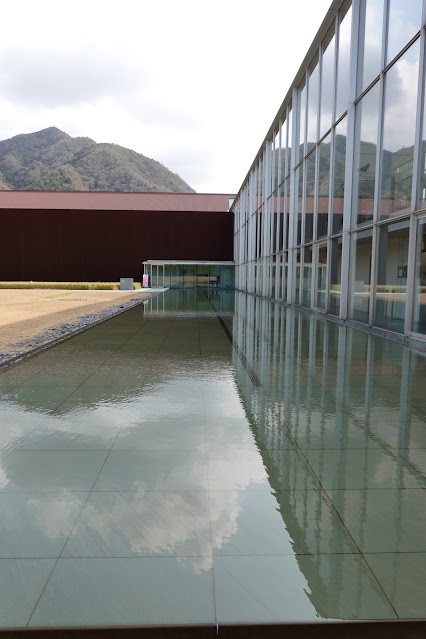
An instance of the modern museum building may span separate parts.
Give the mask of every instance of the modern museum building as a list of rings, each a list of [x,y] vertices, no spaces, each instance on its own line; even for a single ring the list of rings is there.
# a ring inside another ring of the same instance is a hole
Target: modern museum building
[[[425,70],[426,3],[422,0],[340,0],[333,2],[291,86],[239,191],[232,208],[235,216],[234,249],[236,288],[276,300],[408,343],[423,345],[426,338],[426,137]]]

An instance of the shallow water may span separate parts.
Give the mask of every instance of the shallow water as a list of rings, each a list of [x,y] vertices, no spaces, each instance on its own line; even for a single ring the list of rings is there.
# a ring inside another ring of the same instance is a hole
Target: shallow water
[[[0,374],[0,618],[2,626],[178,624],[195,623],[318,621],[326,619],[384,619],[425,617],[426,549],[426,356],[401,345],[240,293],[189,291],[168,291],[153,300],[74,337]]]

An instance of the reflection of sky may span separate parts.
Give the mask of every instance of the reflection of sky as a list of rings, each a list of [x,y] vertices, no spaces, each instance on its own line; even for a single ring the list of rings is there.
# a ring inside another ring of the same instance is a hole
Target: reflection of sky
[[[417,40],[403,56],[388,71],[385,78],[385,96],[383,149],[394,152],[404,147],[409,147],[414,144],[415,124],[415,119],[414,115],[416,111],[418,80],[419,40]]]
[[[387,63],[392,60],[420,29],[422,10],[422,0],[404,0],[402,3],[401,0],[390,0],[389,17],[389,25],[387,49]]]
[[[366,5],[365,32],[364,39],[364,54],[362,78],[362,90],[368,86],[378,74],[380,70],[382,39],[383,13],[383,0],[367,0]]]
[[[84,414],[90,427],[100,424],[113,432],[120,429],[128,434],[146,421],[179,423],[180,417],[204,414],[206,445],[194,456],[188,455],[187,476],[199,477],[199,466],[208,461],[210,489],[180,491],[176,490],[93,491],[63,553],[67,557],[146,556],[172,556],[197,574],[209,571],[217,554],[220,567],[232,556],[225,574],[248,556],[243,554],[244,544],[255,544],[272,537],[280,550],[261,547],[268,569],[262,567],[261,552],[249,554],[261,569],[253,575],[258,594],[271,583],[289,588],[298,606],[288,614],[331,617],[329,596],[337,613],[355,616],[366,604],[370,591],[360,585],[357,563],[363,559],[345,545],[341,524],[324,493],[303,477],[312,475],[301,452],[301,440],[316,444],[304,452],[316,474],[334,482],[348,480],[348,493],[340,498],[350,500],[362,465],[350,463],[351,458],[364,459],[366,476],[378,486],[385,487],[401,471],[412,482],[416,472],[389,450],[389,437],[410,421],[409,400],[402,402],[402,379],[416,393],[422,392],[422,359],[402,360],[402,345],[390,345],[360,333],[237,293],[237,311],[233,325],[233,337],[238,345],[231,357],[160,356],[150,371],[151,384],[139,387],[130,385],[128,394],[111,394],[109,403],[92,403],[90,408],[65,402],[58,411],[60,418],[9,401],[9,421],[16,407],[16,421],[23,427],[37,418],[53,431],[55,420],[60,431],[84,434]],[[52,541],[64,540],[84,499],[64,489],[58,502],[45,497],[18,498],[5,514],[4,528],[13,530],[24,508],[36,536]],[[287,480],[286,488],[272,494],[268,480],[276,475]],[[242,350],[261,383],[255,387],[240,356]],[[411,443],[422,436],[421,424],[411,420]],[[339,438],[343,431],[354,450],[338,450],[345,438]],[[357,588],[363,605],[348,596]],[[173,480],[174,466],[161,468]],[[374,452],[359,450],[361,445],[374,445]],[[238,586],[245,590],[247,585],[239,572]],[[287,447],[283,433],[295,438]],[[418,385],[415,381],[413,362],[417,364]],[[349,411],[359,420],[354,424],[349,418]],[[322,544],[335,544],[330,552]],[[263,521],[274,523],[263,530]],[[325,463],[338,458],[340,463]],[[410,440],[402,442],[408,449]]]

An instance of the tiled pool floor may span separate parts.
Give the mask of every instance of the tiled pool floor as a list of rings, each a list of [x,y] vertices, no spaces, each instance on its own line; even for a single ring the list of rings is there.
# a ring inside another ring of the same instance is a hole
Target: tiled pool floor
[[[170,291],[0,373],[0,624],[4,627],[252,623],[294,621],[417,618],[426,616],[426,357],[406,347],[252,297],[230,292]]]

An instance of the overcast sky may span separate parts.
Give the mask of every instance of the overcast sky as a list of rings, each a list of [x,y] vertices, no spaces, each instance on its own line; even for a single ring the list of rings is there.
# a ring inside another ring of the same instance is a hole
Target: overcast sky
[[[237,192],[332,0],[263,0],[257,3],[238,0],[217,0],[210,2],[191,0],[75,0],[70,4],[54,0],[22,0],[2,4],[2,36],[0,42],[0,140],[54,126],[73,136],[87,136],[98,142],[109,142],[122,145],[162,162],[199,192]]]

